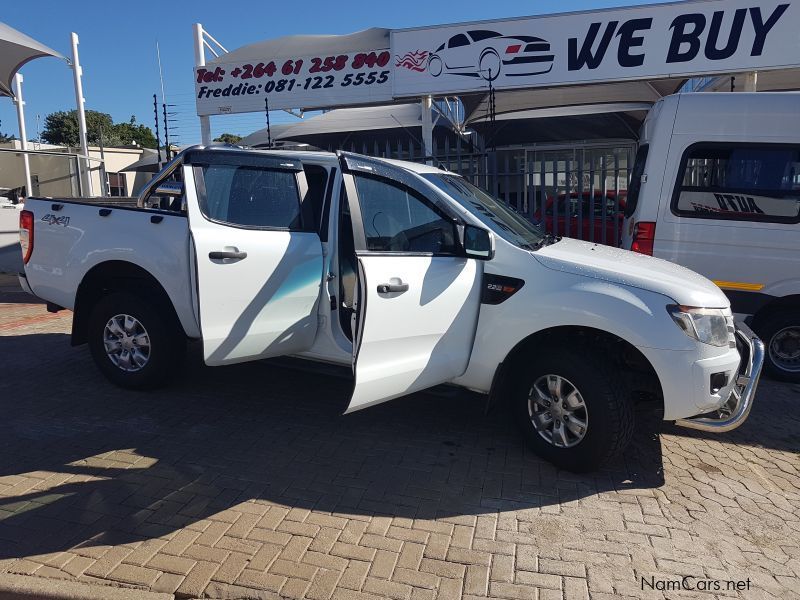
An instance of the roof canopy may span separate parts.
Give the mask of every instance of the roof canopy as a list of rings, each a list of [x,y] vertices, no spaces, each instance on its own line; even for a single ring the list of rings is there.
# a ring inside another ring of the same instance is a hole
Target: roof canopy
[[[38,57],[49,56],[64,58],[61,54],[44,45],[0,21],[0,96],[8,96],[13,97],[12,82],[16,73],[24,64]]]
[[[422,109],[419,103],[369,107],[336,109],[282,128],[276,132],[276,126],[272,127],[272,140],[290,140],[302,142],[321,147],[333,136],[357,132],[386,133],[392,130],[403,130],[410,131],[417,128],[411,137],[418,137],[422,134],[417,130],[422,127]],[[267,143],[266,129],[261,129],[243,139],[242,144],[253,146],[263,145]],[[435,110],[431,120],[436,121]]]
[[[646,103],[653,104],[663,96],[676,92],[684,84],[685,78],[642,81],[631,81],[586,85],[576,85],[534,89],[512,90],[499,90],[495,92],[495,110],[498,117],[502,114],[528,110],[546,109],[570,106],[595,105],[614,103]],[[486,119],[489,112],[488,105],[488,94],[462,96],[465,108],[466,122],[470,123]]]
[[[372,28],[345,35],[292,35],[254,43],[244,46],[213,59],[208,63],[230,63],[245,62],[253,60],[263,60],[265,56],[285,57],[294,56],[303,56],[319,54],[338,54],[370,48],[374,49],[388,47],[390,30],[382,28]]]

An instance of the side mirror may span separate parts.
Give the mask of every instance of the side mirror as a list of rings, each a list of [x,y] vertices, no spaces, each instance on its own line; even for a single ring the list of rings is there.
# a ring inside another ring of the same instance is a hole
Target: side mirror
[[[184,190],[183,183],[174,181],[161,181],[158,185],[152,195],[175,198],[179,198],[183,196]]]
[[[463,226],[463,246],[465,255],[470,258],[474,258],[480,260],[491,260],[494,256],[494,241],[491,233],[487,230],[471,224],[467,224]]]

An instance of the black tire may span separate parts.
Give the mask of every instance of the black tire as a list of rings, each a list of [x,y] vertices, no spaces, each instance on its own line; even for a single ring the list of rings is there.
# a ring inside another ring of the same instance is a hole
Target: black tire
[[[786,338],[788,328],[800,330],[800,309],[792,309],[772,312],[758,318],[755,329],[765,345],[765,353],[764,370],[771,378],[800,384],[800,355],[794,358],[795,353],[800,352],[800,347],[796,346],[797,337]],[[777,353],[788,351],[791,356],[788,361]],[[775,339],[780,334],[783,339]]]
[[[524,373],[517,375],[511,398],[513,417],[522,430],[527,442],[535,453],[560,468],[575,472],[592,471],[611,458],[623,452],[632,439],[635,420],[632,400],[621,378],[617,376],[617,367],[599,354],[597,358],[562,347],[549,349],[546,354],[534,356],[524,366]],[[536,428],[529,413],[529,397],[537,380],[546,375],[557,375],[566,380],[578,390],[585,406],[583,413],[577,415],[586,417],[586,427],[581,440],[568,447],[558,447],[543,437]]]
[[[165,385],[174,374],[180,370],[184,360],[186,348],[186,339],[178,325],[171,316],[146,297],[141,297],[125,292],[115,292],[101,298],[92,310],[88,322],[88,342],[91,354],[100,371],[113,383],[121,387],[131,389],[153,389]],[[117,315],[129,315],[138,321],[146,331],[149,344],[146,363],[135,371],[127,371],[115,364],[105,350],[106,325]]]

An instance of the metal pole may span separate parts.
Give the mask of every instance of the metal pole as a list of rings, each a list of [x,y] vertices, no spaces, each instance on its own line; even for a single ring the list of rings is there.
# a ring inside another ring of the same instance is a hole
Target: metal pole
[[[421,102],[422,114],[422,123],[423,153],[427,164],[433,165],[433,136],[432,111],[432,96],[429,95],[422,98]]]
[[[195,49],[195,67],[204,67],[206,63],[205,58],[205,53],[203,37],[203,29],[201,23],[195,23],[193,26]],[[200,116],[201,138],[202,145],[209,145],[211,141],[210,116]]]
[[[85,182],[85,189],[89,196],[93,196],[91,176],[89,169],[90,167],[88,160],[89,153],[88,146],[88,140],[85,113],[85,102],[82,87],[82,69],[79,60],[78,48],[79,40],[78,35],[72,31],[71,35],[72,57],[72,66],[74,78],[74,82],[79,129],[79,137],[82,154],[85,156],[83,168],[79,170]]]
[[[171,151],[169,139],[169,133],[167,115],[166,103],[162,104],[163,112],[164,125],[165,147],[165,156],[167,161],[169,161],[171,156]]]
[[[25,197],[31,196],[33,192],[32,187],[29,157],[27,153],[28,147],[27,137],[24,113],[24,104],[22,86],[23,78],[22,74],[18,73],[15,76],[15,102],[17,110],[21,148],[23,152],[23,157],[25,180],[26,187],[25,192]]]
[[[155,127],[155,135],[157,142],[157,155],[159,170],[160,170],[162,161],[161,150],[161,144],[159,130],[159,120],[157,106],[157,95],[153,94],[154,105]]]

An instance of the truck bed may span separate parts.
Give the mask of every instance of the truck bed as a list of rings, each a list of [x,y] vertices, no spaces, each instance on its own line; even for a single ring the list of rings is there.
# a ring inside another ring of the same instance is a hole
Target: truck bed
[[[24,207],[34,215],[34,239],[32,255],[26,269],[28,284],[37,296],[65,308],[73,309],[79,286],[88,272],[103,263],[112,270],[117,262],[125,262],[139,267],[157,279],[170,297],[187,332],[197,330],[191,325],[194,318],[192,286],[193,274],[188,221],[184,214],[164,210],[139,208],[127,205],[134,199],[47,199],[29,198]]]

